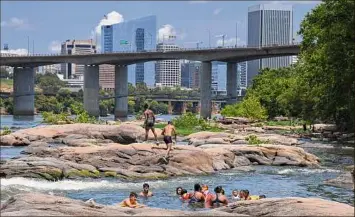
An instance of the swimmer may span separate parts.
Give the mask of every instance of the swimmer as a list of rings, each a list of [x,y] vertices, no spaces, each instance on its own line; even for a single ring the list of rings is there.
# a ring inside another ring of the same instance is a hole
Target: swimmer
[[[173,125],[171,121],[168,121],[168,123],[164,128],[162,132],[162,134],[164,137],[164,142],[166,143],[167,149],[167,153],[165,157],[166,158],[170,157],[169,156],[169,154],[172,149],[172,145],[173,143],[172,138],[172,134],[174,134],[175,142],[176,143],[177,136],[175,127]]]
[[[249,191],[247,190],[241,190],[240,192],[240,196],[242,200],[251,200],[250,196],[249,195]]]
[[[192,197],[191,196],[187,191],[186,189],[182,189],[182,196],[179,198],[182,200],[188,200]]]
[[[256,195],[252,195],[250,196],[251,200],[258,200],[266,198],[266,196],[264,195],[258,195],[260,196]]]
[[[236,201],[237,201],[241,200],[240,195],[240,194],[239,190],[235,189],[232,191],[232,199]]]
[[[145,207],[145,205],[138,204],[137,199],[137,194],[135,192],[131,192],[129,198],[126,199],[122,201],[119,205],[122,207],[138,208]]]
[[[201,184],[196,183],[194,186],[194,192],[190,198],[189,204],[190,203],[196,203],[203,202],[205,201],[205,197],[203,193],[202,194],[202,189],[200,185]]]
[[[183,188],[182,190],[182,187],[177,187],[176,190],[176,195],[180,196],[184,195],[182,193]]]
[[[149,184],[145,183],[143,185],[143,190],[140,194],[140,196],[146,197],[150,197],[154,195],[153,194],[150,190],[149,192]]]
[[[213,195],[210,191],[209,193],[208,186],[209,185],[203,184],[202,187],[202,191],[205,197],[205,203],[210,203],[210,201]]]
[[[222,194],[223,188],[221,186],[217,186],[214,190],[216,194],[212,197],[210,204],[210,206],[215,207],[224,206],[228,205],[228,201],[225,195]]]

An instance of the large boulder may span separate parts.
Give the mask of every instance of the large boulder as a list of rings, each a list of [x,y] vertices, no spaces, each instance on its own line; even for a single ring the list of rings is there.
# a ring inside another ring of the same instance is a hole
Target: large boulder
[[[306,152],[301,148],[289,146],[275,145],[248,146],[234,145],[209,146],[203,145],[199,147],[187,146],[176,146],[167,160],[162,159],[166,153],[166,149],[165,145],[156,146],[155,144],[136,144],[124,145],[113,143],[108,143],[103,146],[67,147],[54,147],[30,146],[23,152],[24,156],[14,159],[10,159],[2,163],[0,177],[10,178],[15,176],[30,177],[35,177],[53,180],[67,178],[90,177],[105,177],[107,176],[128,179],[159,179],[173,176],[207,174],[222,170],[257,164],[260,165],[286,165],[318,167],[319,159],[315,156]]]
[[[331,201],[315,198],[273,198],[254,201],[243,201],[228,205],[227,207],[223,207],[211,210],[201,211],[185,211],[145,207],[133,209],[114,205],[110,206],[99,204],[92,200],[84,202],[59,196],[48,195],[39,193],[28,193],[24,194],[18,194],[11,198],[1,205],[1,216],[92,216],[354,216],[354,208],[349,205]]]
[[[314,132],[321,132],[328,131],[333,132],[337,131],[337,126],[334,124],[314,124],[313,127]]]
[[[219,208],[218,211],[221,211],[234,214],[234,213],[243,214],[254,216],[354,216],[354,207],[349,205],[337,202],[330,201],[317,198],[270,198],[254,201],[242,201],[232,204],[227,207]]]
[[[355,189],[354,176],[354,169],[350,172],[346,172],[337,177],[333,179],[326,180],[324,183],[328,185],[330,185],[340,187],[351,189]]]
[[[145,132],[143,128],[136,124],[125,123],[118,125],[110,125],[88,124],[73,124],[59,125],[41,126],[27,129],[23,129],[15,132],[9,135],[3,136],[0,137],[1,142],[0,145],[8,146],[12,146],[19,145],[25,146],[29,145],[33,141],[52,141],[53,139],[64,138],[68,141],[78,139],[78,137],[88,139],[95,139],[104,140],[106,139],[123,144],[127,144],[136,142],[141,140],[144,138]]]

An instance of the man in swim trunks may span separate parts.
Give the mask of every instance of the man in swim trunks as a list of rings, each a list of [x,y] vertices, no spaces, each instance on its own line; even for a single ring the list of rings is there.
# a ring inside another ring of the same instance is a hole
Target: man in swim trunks
[[[169,157],[169,154],[172,149],[172,142],[173,144],[172,138],[172,134],[174,134],[175,140],[176,143],[177,134],[176,136],[176,130],[174,126],[173,126],[171,121],[168,121],[168,125],[165,126],[162,132],[162,134],[164,137],[164,142],[165,142],[167,147],[167,151],[166,158]]]
[[[128,198],[124,200],[119,204],[121,207],[138,208],[145,207],[145,205],[138,204],[137,199],[137,194],[135,192],[131,192],[129,198]]]
[[[157,135],[154,128],[155,120],[155,116],[152,110],[150,110],[148,104],[145,104],[144,107],[145,111],[144,112],[145,121],[144,124],[146,132],[145,137],[145,141],[149,140],[148,139],[149,130],[151,130],[153,132],[156,142],[157,146],[159,143],[157,137]]]
[[[153,194],[150,190],[149,192],[149,184],[145,183],[143,185],[143,190],[144,191],[140,192],[140,196],[146,197],[150,197],[154,195]]]

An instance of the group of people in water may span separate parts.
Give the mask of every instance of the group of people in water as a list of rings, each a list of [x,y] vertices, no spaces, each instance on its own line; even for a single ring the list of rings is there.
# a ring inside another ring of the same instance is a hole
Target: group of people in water
[[[182,202],[186,202],[190,205],[197,205],[201,207],[209,208],[213,208],[228,205],[229,202],[235,202],[243,200],[257,200],[262,199],[267,197],[264,195],[250,195],[248,190],[233,190],[229,201],[222,186],[218,186],[214,188],[214,193],[210,192],[208,185],[205,184],[201,185],[197,182],[194,186],[194,192],[189,192],[181,187],[176,187],[176,194]],[[122,201],[120,204],[123,207],[137,208],[142,207],[146,206],[137,202],[138,195],[134,192],[131,192],[128,198]],[[139,193],[139,196],[147,198],[147,197],[151,197],[154,195],[149,188],[149,184],[144,183],[142,192]]]

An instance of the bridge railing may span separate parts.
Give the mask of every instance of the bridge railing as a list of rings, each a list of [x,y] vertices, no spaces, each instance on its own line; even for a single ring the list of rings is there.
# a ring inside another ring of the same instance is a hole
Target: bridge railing
[[[126,50],[122,51],[104,52],[98,52],[91,54],[74,54],[77,55],[86,55],[103,54],[124,53],[145,53],[162,52],[166,53],[170,52],[183,51],[195,51],[204,50],[225,49],[246,48],[264,48],[281,47],[285,47],[293,45],[298,45],[301,43],[297,42],[292,42],[294,43],[280,45],[278,44],[269,44],[261,46],[240,45],[234,46],[225,46],[209,47],[189,48],[177,48],[176,50],[172,50],[166,51],[159,49],[155,49],[139,51]],[[1,53],[0,57],[8,57],[29,56],[70,56],[72,55],[64,54],[57,53],[55,54],[31,54],[19,55],[7,53]]]

